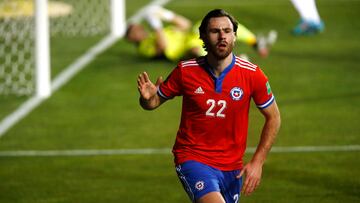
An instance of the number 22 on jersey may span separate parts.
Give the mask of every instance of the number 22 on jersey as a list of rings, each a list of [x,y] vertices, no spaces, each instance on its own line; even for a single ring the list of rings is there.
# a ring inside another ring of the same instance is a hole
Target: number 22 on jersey
[[[225,118],[224,110],[225,110],[227,104],[225,100],[219,100],[217,101],[213,99],[208,99],[206,102],[209,107],[207,111],[206,112],[206,116],[215,117]],[[215,107],[219,107],[221,108],[217,111],[215,111]]]

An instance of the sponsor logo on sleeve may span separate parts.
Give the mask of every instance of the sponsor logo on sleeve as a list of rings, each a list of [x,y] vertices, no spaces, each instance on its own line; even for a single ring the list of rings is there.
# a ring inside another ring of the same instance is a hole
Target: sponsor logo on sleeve
[[[267,94],[270,95],[271,93],[271,88],[269,82],[267,82],[266,85],[267,90]]]

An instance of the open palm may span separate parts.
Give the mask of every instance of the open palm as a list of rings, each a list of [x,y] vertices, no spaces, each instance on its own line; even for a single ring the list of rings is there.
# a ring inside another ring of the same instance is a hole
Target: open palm
[[[143,99],[148,100],[152,98],[157,92],[157,86],[158,86],[162,83],[162,79],[160,76],[157,80],[156,84],[153,84],[149,78],[148,74],[145,71],[138,76],[138,81],[137,79],[138,84],[138,88],[140,95]]]

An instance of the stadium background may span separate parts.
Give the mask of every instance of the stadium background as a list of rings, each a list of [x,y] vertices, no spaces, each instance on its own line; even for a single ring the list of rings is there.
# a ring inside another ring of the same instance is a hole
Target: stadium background
[[[176,64],[164,61],[150,61],[137,56],[134,47],[123,40],[119,40],[116,44],[96,58],[93,62],[0,138],[0,152],[38,151],[97,150],[108,150],[139,149],[111,155],[68,155],[60,154],[52,156],[30,155],[11,156],[3,154],[0,158],[0,202],[189,202],[177,179],[173,166],[170,149],[174,141],[180,115],[181,99],[177,98],[152,112],[143,111],[138,104],[138,94],[136,88],[136,76],[145,69],[153,80],[159,75],[167,75]],[[238,43],[236,53],[247,53],[253,62],[261,66],[269,78],[282,114],[282,127],[274,147],[304,147],[297,151],[283,150],[274,151],[267,159],[261,187],[251,197],[242,197],[241,202],[360,202],[359,162],[360,128],[360,79],[360,24],[357,20],[360,16],[360,0],[317,0],[318,9],[326,25],[324,34],[308,37],[294,37],[288,31],[298,22],[298,15],[288,0],[267,1],[263,0],[244,1],[236,0],[208,1],[194,0],[172,1],[168,2],[167,7],[195,21],[202,18],[205,13],[211,9],[221,7],[233,14],[239,21],[257,33],[265,33],[271,29],[278,30],[279,38],[267,59],[258,58],[250,48]],[[85,40],[52,38],[51,51],[53,76],[61,71],[99,39],[95,37]],[[248,147],[256,146],[263,118],[252,106]],[[0,119],[15,110],[27,97],[0,96]],[[131,16],[150,1],[126,1],[127,17]],[[140,149],[155,149],[147,154]],[[246,156],[247,161],[251,156],[251,150]],[[76,43],[76,48],[68,49]]]

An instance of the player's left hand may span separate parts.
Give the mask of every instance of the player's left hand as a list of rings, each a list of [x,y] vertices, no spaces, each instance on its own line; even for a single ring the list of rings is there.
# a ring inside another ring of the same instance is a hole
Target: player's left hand
[[[245,175],[245,176],[243,179],[243,186],[242,193],[246,196],[250,195],[251,193],[255,191],[258,186],[260,185],[262,173],[262,164],[255,161],[251,161],[245,165],[238,176],[236,177],[239,178],[240,178]]]

